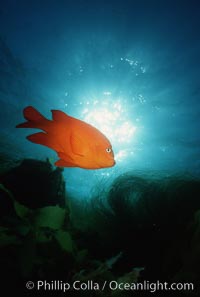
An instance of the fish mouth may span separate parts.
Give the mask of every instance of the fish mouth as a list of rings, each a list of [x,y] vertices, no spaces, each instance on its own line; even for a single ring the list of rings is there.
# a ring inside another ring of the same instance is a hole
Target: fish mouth
[[[114,159],[110,162],[109,163],[108,167],[112,167],[115,166],[116,162]]]
[[[106,162],[102,163],[102,162],[97,165],[101,166],[98,168],[107,168],[112,167],[116,164],[115,160],[109,160],[109,162]]]

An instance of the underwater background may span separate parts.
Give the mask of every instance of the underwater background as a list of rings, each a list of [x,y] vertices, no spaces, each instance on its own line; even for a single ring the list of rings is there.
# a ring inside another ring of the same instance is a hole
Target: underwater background
[[[198,296],[200,276],[200,115],[200,1],[133,1],[95,1],[47,0],[41,1],[1,0],[0,5],[0,196],[0,270],[4,277],[0,280],[11,290],[17,290],[23,295],[39,296],[45,293],[73,296],[108,296],[153,295],[149,290],[134,292],[130,290],[68,290],[31,290],[26,288],[26,281],[46,280],[51,281],[58,280],[72,284],[76,279],[84,283],[91,279],[101,284],[106,280],[127,283],[144,281],[193,282],[195,290],[183,290],[154,292],[166,296]],[[47,117],[51,119],[51,110],[56,109],[94,125],[110,139],[115,155],[116,165],[111,168],[92,170],[77,168],[57,168],[53,165],[57,158],[56,153],[48,148],[27,141],[26,136],[32,133],[31,129],[15,129],[16,125],[23,122],[23,108],[30,105],[34,106]],[[11,280],[13,287],[8,285]]]

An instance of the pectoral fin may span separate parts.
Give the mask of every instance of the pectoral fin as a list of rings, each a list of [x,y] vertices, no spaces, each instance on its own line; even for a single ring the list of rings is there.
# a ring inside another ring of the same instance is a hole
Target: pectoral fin
[[[85,145],[83,139],[81,139],[81,137],[77,134],[72,134],[70,138],[70,139],[72,150],[73,153],[80,156],[84,156],[85,154]]]

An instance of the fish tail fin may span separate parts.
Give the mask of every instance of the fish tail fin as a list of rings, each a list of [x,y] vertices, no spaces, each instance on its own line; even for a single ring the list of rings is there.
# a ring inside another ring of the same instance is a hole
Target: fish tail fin
[[[60,150],[60,146],[57,144],[55,140],[46,133],[42,132],[40,132],[27,136],[27,138],[28,140],[34,143],[43,145],[48,147],[56,151],[58,151]]]
[[[22,123],[16,126],[16,128],[36,128],[44,130],[45,126],[46,123],[50,121],[46,119],[46,118],[33,107],[31,106],[27,106],[23,111],[24,118],[28,121],[23,123]]]

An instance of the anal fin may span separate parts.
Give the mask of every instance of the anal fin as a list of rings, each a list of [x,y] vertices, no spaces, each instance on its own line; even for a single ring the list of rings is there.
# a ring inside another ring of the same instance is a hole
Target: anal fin
[[[70,163],[73,163],[74,162],[73,158],[72,158],[68,155],[66,155],[66,154],[62,152],[59,152],[57,153],[59,158],[66,161]]]
[[[77,167],[74,161],[71,157],[67,155],[63,152],[58,152],[58,154],[57,152],[58,156],[60,159],[56,162],[55,163],[56,166],[67,167]]]
[[[68,162],[62,159],[60,159],[54,163],[55,166],[62,167],[77,167],[72,163]]]

